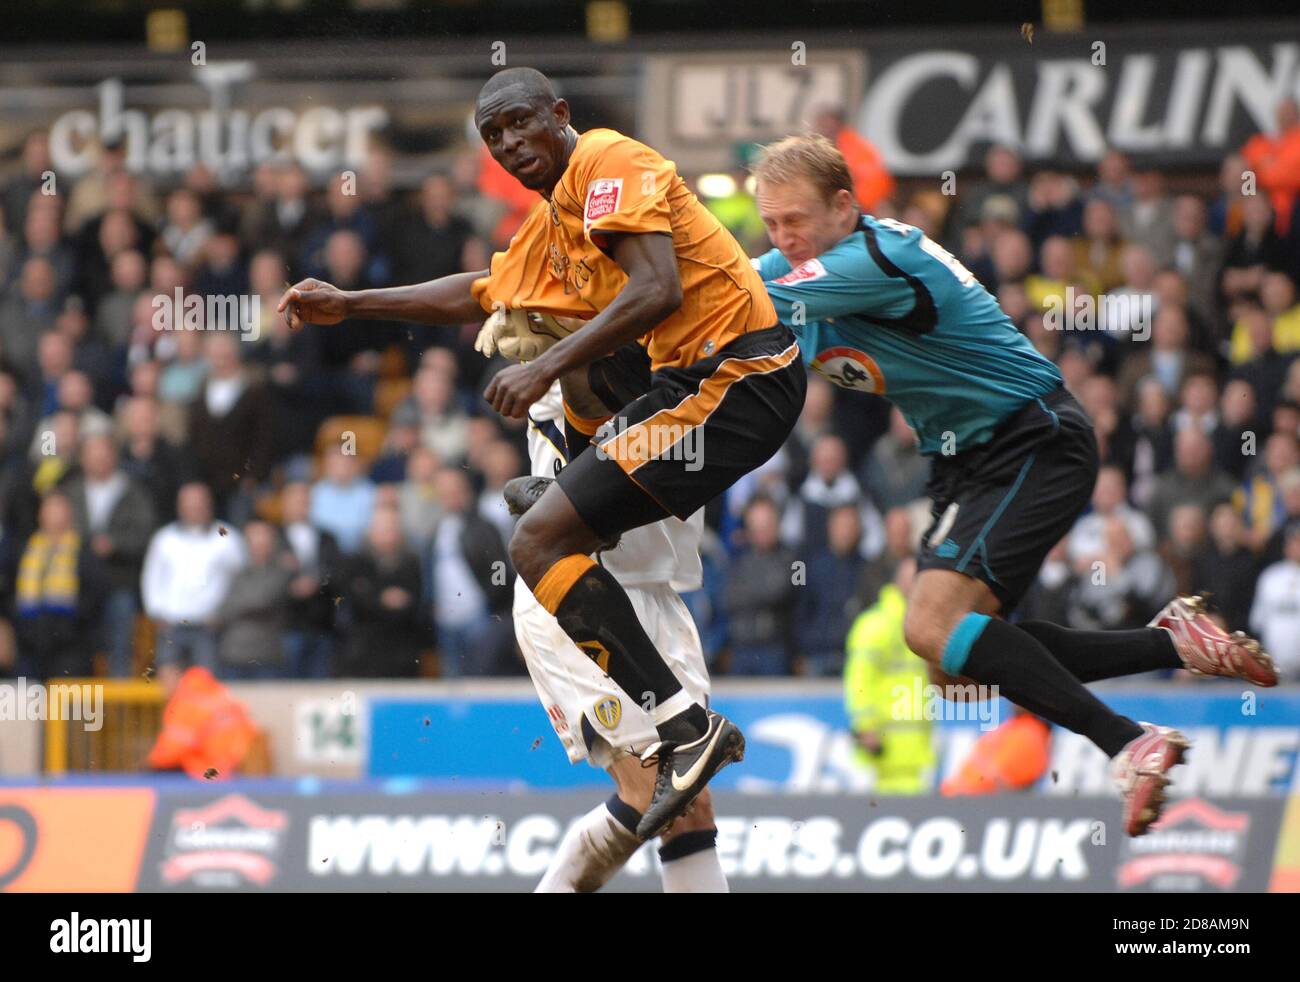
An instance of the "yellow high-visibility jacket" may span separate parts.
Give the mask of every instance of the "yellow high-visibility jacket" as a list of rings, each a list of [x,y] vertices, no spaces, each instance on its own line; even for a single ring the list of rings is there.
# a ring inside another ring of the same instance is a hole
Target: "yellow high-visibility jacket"
[[[875,756],[858,747],[857,758],[876,772],[878,792],[889,794],[919,794],[928,791],[936,757],[932,741],[932,722],[926,719],[923,702],[919,705],[915,695],[924,693],[929,681],[925,663],[906,647],[903,630],[906,601],[898,587],[890,583],[882,589],[877,603],[857,616],[848,634],[844,678],[846,711],[852,732],[878,734],[883,751]]]

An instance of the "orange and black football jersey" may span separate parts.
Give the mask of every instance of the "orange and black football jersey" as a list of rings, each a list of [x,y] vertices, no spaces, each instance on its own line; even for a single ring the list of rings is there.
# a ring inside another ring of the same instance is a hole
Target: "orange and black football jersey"
[[[777,315],[760,278],[730,232],[702,205],[675,170],[675,165],[647,146],[610,129],[594,129],[581,134],[551,198],[538,202],[506,249],[493,257],[489,276],[475,282],[474,291],[485,311],[497,304],[589,319],[609,305],[628,280],[625,271],[603,250],[611,233],[664,233],[672,235],[683,296],[681,307],[642,338],[655,369],[686,366],[714,354],[739,336],[776,325]]]

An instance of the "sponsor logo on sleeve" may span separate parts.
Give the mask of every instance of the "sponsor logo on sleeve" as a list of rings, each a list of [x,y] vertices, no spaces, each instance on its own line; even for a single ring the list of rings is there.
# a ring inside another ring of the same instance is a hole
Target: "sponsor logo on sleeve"
[[[592,182],[588,189],[584,210],[584,231],[589,231],[592,225],[598,220],[617,211],[621,195],[623,180],[619,179],[599,179]]]
[[[818,259],[814,258],[806,261],[793,269],[788,273],[778,278],[774,282],[778,284],[786,285],[818,279],[827,275],[827,270]]]

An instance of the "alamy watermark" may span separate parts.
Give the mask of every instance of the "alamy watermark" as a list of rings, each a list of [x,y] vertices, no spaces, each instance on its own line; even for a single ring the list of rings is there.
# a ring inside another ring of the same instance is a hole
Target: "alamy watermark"
[[[172,295],[158,294],[152,298],[153,315],[151,323],[155,331],[221,331],[241,334],[244,341],[255,343],[261,337],[261,298],[257,295],[186,294],[182,287],[177,286]]]
[[[103,726],[104,687],[100,684],[80,684],[58,683],[47,685],[38,682],[32,683],[20,676],[12,683],[0,684],[0,722],[13,721],[79,721],[87,732],[98,732]]]
[[[594,438],[598,459],[612,458],[621,463],[634,465],[653,459],[683,461],[687,471],[697,471],[703,468],[703,427],[696,425],[644,422],[629,424],[625,417],[616,417],[603,424]]]
[[[923,684],[918,676],[911,685],[896,685],[890,690],[893,701],[890,711],[891,717],[896,722],[937,721],[978,721],[980,730],[989,731],[1000,725],[1000,691],[998,685],[956,684]]]
[[[1043,326],[1050,331],[1103,331],[1109,333],[1129,333],[1131,341],[1144,342],[1151,336],[1154,306],[1152,294],[1104,294],[1099,299],[1086,292],[1076,293],[1074,286],[1067,286],[1063,295],[1054,293],[1046,298],[1046,308],[1043,313]]]

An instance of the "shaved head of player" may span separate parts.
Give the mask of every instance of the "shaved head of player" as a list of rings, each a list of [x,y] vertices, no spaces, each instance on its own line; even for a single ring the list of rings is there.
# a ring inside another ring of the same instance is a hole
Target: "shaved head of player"
[[[484,86],[478,98],[475,111],[475,125],[489,151],[497,162],[523,185],[531,190],[549,193],[562,176],[578,137],[570,122],[570,111],[566,101],[557,97],[549,79],[539,71],[529,68],[510,68],[497,73]]]

